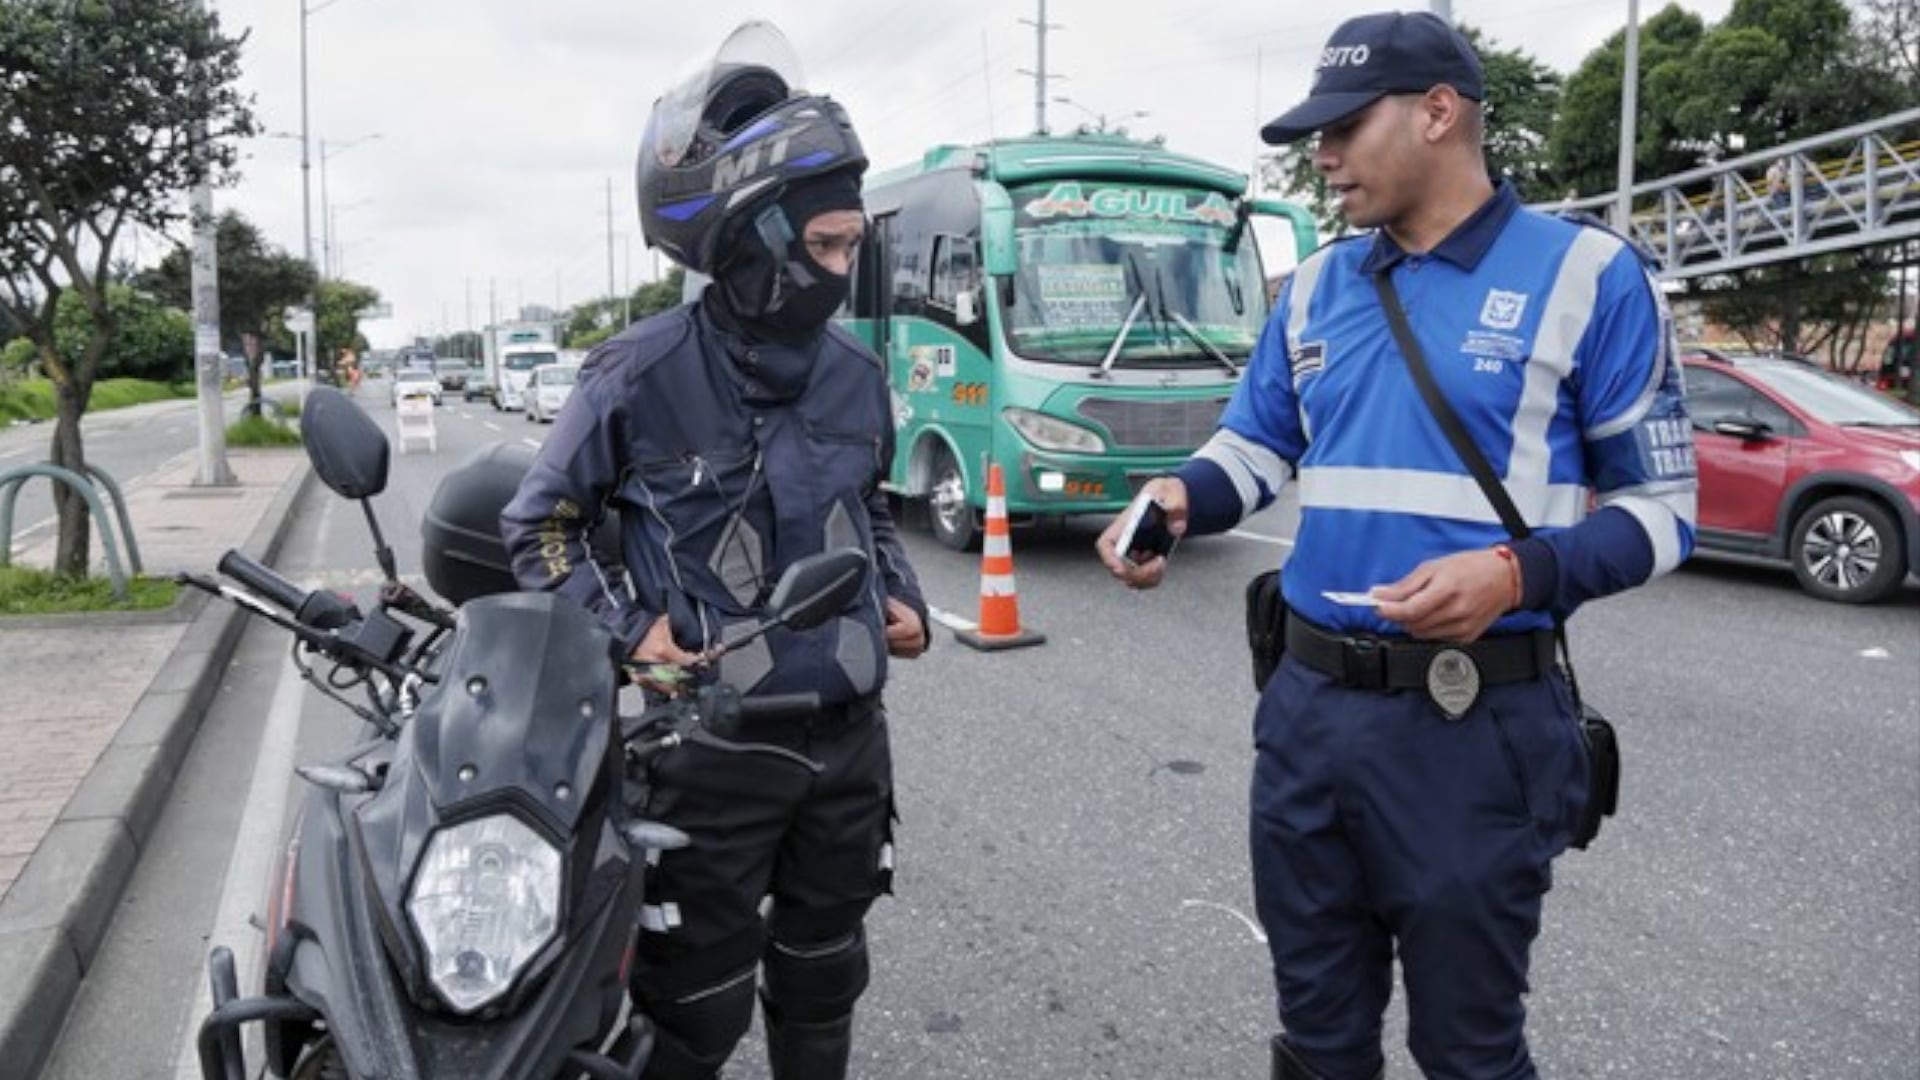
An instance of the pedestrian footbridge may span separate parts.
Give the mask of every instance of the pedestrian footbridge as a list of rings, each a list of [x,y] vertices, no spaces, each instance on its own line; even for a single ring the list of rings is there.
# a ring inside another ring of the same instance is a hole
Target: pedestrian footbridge
[[[1654,256],[1664,279],[1681,280],[1857,248],[1876,247],[1920,236],[1920,107],[1673,176],[1634,185],[1628,233]],[[1546,210],[1583,210],[1609,219],[1617,196],[1609,194],[1537,206]]]

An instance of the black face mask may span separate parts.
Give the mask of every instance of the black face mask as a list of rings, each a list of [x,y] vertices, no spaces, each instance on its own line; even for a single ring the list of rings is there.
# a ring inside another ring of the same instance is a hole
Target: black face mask
[[[717,269],[716,278],[727,312],[750,336],[787,343],[799,343],[816,335],[847,299],[851,286],[850,275],[833,274],[814,261],[788,222],[785,213],[776,205],[763,210],[735,247],[736,256]]]

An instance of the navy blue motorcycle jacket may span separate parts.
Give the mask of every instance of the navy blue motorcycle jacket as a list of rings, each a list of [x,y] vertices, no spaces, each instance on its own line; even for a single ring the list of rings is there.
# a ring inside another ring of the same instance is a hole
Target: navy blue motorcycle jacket
[[[699,302],[639,322],[593,350],[583,365],[578,385],[500,523],[515,575],[523,588],[560,591],[601,615],[629,655],[659,615],[666,614],[678,646],[696,653],[720,644],[731,626],[753,620],[784,569],[800,557],[849,546],[866,551],[874,564],[868,589],[837,618],[802,633],[779,628],[724,655],[715,674],[747,694],[817,693],[829,705],[877,693],[886,676],[885,609],[889,595],[927,616],[919,585],[904,555],[880,485],[889,473],[895,442],[890,393],[881,363],[851,336],[831,324],[804,345],[759,344],[723,331]],[[596,559],[590,536],[611,508],[618,511],[622,567]]]

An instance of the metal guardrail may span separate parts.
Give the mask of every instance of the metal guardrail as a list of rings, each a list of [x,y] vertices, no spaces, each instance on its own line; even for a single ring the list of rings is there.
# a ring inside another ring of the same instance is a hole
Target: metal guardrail
[[[114,535],[100,498],[98,487],[104,487],[111,496],[121,535],[125,540],[133,574],[143,573],[142,564],[123,493],[115,480],[105,471],[91,464],[85,466],[91,480],[71,470],[47,462],[14,467],[0,473],[0,567],[10,566],[15,506],[21,487],[30,479],[41,476],[65,485],[86,499],[99,533],[115,597],[123,601],[128,598],[128,578],[121,565]]]
[[[1635,185],[1628,232],[1659,262],[1661,277],[1678,280],[1920,237],[1920,107],[1676,175]],[[1548,211],[1581,210],[1607,217],[1616,197],[1608,194],[1535,206]],[[1785,166],[1784,182],[1769,191],[1768,170],[1778,162]]]

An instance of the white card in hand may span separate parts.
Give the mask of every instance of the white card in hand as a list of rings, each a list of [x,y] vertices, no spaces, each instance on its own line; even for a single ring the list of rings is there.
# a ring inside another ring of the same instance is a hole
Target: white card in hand
[[[1351,606],[1376,607],[1381,603],[1381,599],[1369,593],[1355,592],[1324,591],[1323,596],[1336,603]]]

